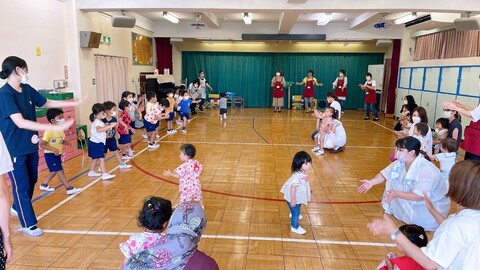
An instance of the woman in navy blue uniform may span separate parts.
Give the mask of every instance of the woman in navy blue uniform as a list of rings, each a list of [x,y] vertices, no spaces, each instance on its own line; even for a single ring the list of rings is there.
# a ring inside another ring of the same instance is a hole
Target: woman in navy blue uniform
[[[8,173],[12,183],[13,200],[14,199],[11,211],[11,215],[18,215],[22,227],[22,231],[27,234],[33,236],[38,236],[43,233],[41,229],[37,227],[37,219],[31,201],[38,176],[38,164],[39,160],[38,151],[39,136],[37,131],[46,130],[64,130],[71,126],[74,122],[73,120],[66,121],[64,125],[53,125],[37,123],[36,118],[35,107],[59,107],[78,106],[82,101],[64,101],[48,100],[27,83],[28,77],[28,66],[24,60],[15,56],[10,56],[3,61],[0,76],[1,79],[6,79],[6,84],[0,88],[0,131],[3,135],[13,163],[14,170]]]

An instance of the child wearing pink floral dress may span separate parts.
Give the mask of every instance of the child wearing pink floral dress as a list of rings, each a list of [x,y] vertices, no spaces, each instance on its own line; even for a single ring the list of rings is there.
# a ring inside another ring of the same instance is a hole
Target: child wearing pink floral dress
[[[139,226],[143,227],[144,231],[140,233],[133,234],[127,241],[119,244],[120,250],[124,254],[126,263],[133,255],[168,241],[168,237],[161,234],[166,228],[166,226],[172,214],[172,206],[170,201],[157,197],[148,197],[145,201],[139,215],[138,220]]]
[[[203,165],[199,162],[193,159],[195,157],[196,151],[195,147],[191,144],[185,144],[180,147],[180,160],[184,162],[172,172],[169,170],[164,170],[164,175],[168,177],[171,176],[179,178],[180,203],[192,201],[196,201],[200,203],[203,208],[203,199],[201,191],[201,186],[200,182],[199,177],[202,172]]]

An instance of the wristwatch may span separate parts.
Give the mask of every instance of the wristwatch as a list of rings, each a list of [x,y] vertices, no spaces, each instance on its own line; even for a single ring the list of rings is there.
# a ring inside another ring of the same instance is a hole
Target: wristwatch
[[[392,241],[396,241],[396,240],[398,236],[401,232],[398,228],[394,231],[394,232],[390,234],[390,237]]]

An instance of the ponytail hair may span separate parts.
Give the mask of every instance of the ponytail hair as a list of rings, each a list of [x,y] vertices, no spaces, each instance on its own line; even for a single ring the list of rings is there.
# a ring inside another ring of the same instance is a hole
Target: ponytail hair
[[[95,103],[92,107],[92,112],[89,117],[89,118],[91,122],[94,122],[96,116],[100,113],[105,111],[105,106],[103,104],[99,103]]]

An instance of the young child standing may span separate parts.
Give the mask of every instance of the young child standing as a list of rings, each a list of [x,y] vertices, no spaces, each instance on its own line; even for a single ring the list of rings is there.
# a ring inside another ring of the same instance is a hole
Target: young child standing
[[[103,118],[105,118],[105,107],[99,103],[95,103],[92,107],[92,112],[89,118],[92,123],[91,128],[91,134],[90,139],[88,143],[88,155],[92,158],[92,162],[90,170],[88,174],[89,177],[96,177],[101,176],[101,180],[108,180],[113,178],[116,176],[106,172],[105,165],[105,156],[104,152],[106,140],[106,131],[113,129],[117,124],[112,122],[108,127],[102,121]],[[98,162],[100,165],[101,174],[94,171]]]
[[[440,164],[440,170],[445,180],[448,184],[448,179],[450,171],[456,162],[458,147],[458,143],[455,139],[451,138],[446,138],[441,141],[440,145],[440,149],[441,153],[439,153],[432,155],[430,154],[428,155],[431,160],[437,160]]]
[[[166,228],[172,214],[172,206],[170,201],[159,197],[148,197],[144,202],[138,218],[138,225],[143,228],[143,232],[131,235],[128,240],[119,244],[120,249],[125,257],[125,264],[129,258],[138,253],[161,243],[167,241],[166,236],[161,234]]]
[[[167,99],[169,104],[168,108],[165,108],[166,113],[168,114],[167,123],[167,134],[170,135],[177,133],[177,132],[173,127],[174,112],[175,110],[176,105],[176,101],[174,97],[173,89],[167,89],[166,94],[167,92]]]
[[[196,201],[200,203],[204,208],[200,181],[199,177],[202,172],[203,165],[199,162],[194,159],[196,152],[195,147],[191,144],[185,144],[180,147],[180,159],[183,163],[175,169],[173,173],[169,170],[164,170],[164,175],[168,177],[172,176],[179,179],[180,203],[192,201]]]
[[[131,141],[131,133],[134,134],[135,130],[131,125],[131,120],[130,113],[131,103],[125,100],[121,100],[119,104],[119,108],[122,112],[120,116],[121,124],[117,127],[117,131],[120,135],[120,138],[118,139],[119,147],[121,153],[126,155],[129,157],[133,157],[133,153],[130,149]]]
[[[150,116],[156,114],[158,109],[156,93],[152,91],[148,91],[146,95],[147,102],[146,107],[146,114],[143,120],[146,132],[147,132],[148,140],[148,148],[153,149],[155,149],[159,147],[155,140],[156,136],[158,136],[157,133],[157,124],[158,120]]]
[[[376,269],[379,270],[402,269],[417,270],[423,270],[424,268],[419,264],[415,260],[408,256],[400,256],[400,257],[393,253],[389,253]],[[413,224],[407,224],[399,227],[399,231],[407,237],[410,241],[412,243],[419,248],[427,246],[428,242],[428,238],[425,231],[423,227]],[[406,252],[401,246],[397,246],[397,249],[401,252]]]
[[[301,204],[307,205],[310,200],[311,191],[307,173],[310,169],[312,165],[312,160],[310,155],[304,151],[301,151],[296,153],[293,159],[291,168],[292,175],[281,188],[281,193],[283,193],[288,207],[289,207],[291,220],[291,232],[298,234],[305,234],[306,232],[299,224],[299,220],[303,218],[301,214]]]
[[[220,93],[219,106],[220,110],[219,115],[221,120],[222,119],[222,115],[224,120],[225,119],[227,118],[226,112],[227,114],[227,100],[225,92],[221,92],[223,93]]]
[[[122,159],[132,159],[128,155],[122,156],[117,145],[117,140],[121,137],[116,131],[115,127],[106,132],[105,150],[104,151],[105,155],[109,150],[115,153],[114,155],[119,163],[119,169],[128,169],[132,167],[132,166],[125,163]],[[117,124],[117,118],[115,117],[117,114],[116,108],[116,104],[111,101],[107,101],[103,103],[105,110],[105,118],[101,120],[107,127],[113,123]]]
[[[179,111],[180,115],[181,118],[183,122],[182,125],[182,131],[184,134],[188,132],[187,131],[186,126],[190,119],[190,109],[191,105],[195,103],[199,103],[201,101],[192,101],[188,92],[189,91],[184,90],[180,95],[184,98],[178,103],[177,107]]]
[[[56,189],[47,184],[58,174],[59,179],[65,188],[67,195],[70,195],[81,191],[81,189],[75,188],[70,185],[65,176],[62,164],[62,158],[61,160],[63,145],[67,145],[73,148],[76,147],[70,142],[65,140],[65,134],[63,130],[59,130],[55,131],[51,130],[46,130],[39,145],[44,149],[44,158],[50,172],[47,176],[43,183],[39,186],[40,190],[49,191],[53,191]],[[57,108],[49,108],[46,113],[46,116],[49,123],[53,125],[60,125],[65,123],[62,110]]]

